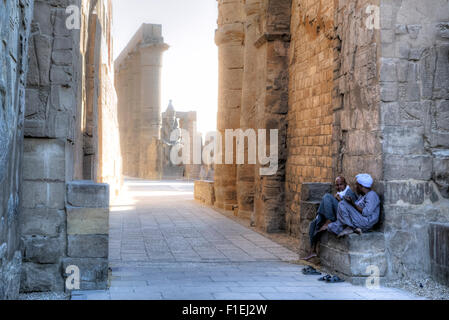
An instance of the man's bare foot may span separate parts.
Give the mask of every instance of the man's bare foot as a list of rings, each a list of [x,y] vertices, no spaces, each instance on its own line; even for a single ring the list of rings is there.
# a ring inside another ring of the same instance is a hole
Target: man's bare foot
[[[301,260],[307,261],[315,257],[317,257],[317,254],[316,253],[312,253],[307,256],[308,257],[301,258]]]
[[[361,235],[363,233],[361,229],[360,228],[356,228],[354,231],[356,234]]]
[[[342,231],[337,237],[340,238],[347,235],[354,233],[354,230],[352,228],[348,227]]]
[[[319,230],[318,232],[323,232],[328,230],[328,227],[331,222],[324,224]]]

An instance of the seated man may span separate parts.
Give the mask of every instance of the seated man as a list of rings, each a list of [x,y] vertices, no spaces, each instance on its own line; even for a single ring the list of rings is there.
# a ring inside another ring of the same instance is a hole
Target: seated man
[[[355,232],[360,234],[369,230],[375,226],[379,220],[380,214],[380,200],[378,194],[371,189],[373,184],[373,178],[368,174],[359,174],[356,178],[357,182],[356,191],[360,196],[359,200],[355,201],[349,197],[344,197],[344,200],[338,204],[337,219],[338,220],[328,225],[328,230],[341,237]]]
[[[358,199],[354,193],[346,182],[345,177],[337,177],[335,181],[335,185],[337,192],[335,196],[328,193],[323,198],[318,209],[316,218],[311,222],[309,229],[309,234],[311,245],[311,250],[308,256],[302,259],[308,261],[312,258],[317,256],[317,246],[319,238],[320,232],[324,231],[331,222],[336,221],[336,215],[339,202],[342,201],[345,196],[347,196],[355,200]]]

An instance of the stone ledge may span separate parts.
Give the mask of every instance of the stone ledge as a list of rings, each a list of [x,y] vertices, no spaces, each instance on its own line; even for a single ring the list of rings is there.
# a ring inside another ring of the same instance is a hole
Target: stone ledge
[[[194,182],[194,196],[195,200],[199,201],[207,205],[212,206],[213,206],[215,202],[215,198],[214,183],[213,181],[199,180],[198,180]]]
[[[67,184],[67,201],[69,205],[74,207],[95,208],[109,208],[109,184],[101,184],[95,183],[91,181],[73,181],[68,183]]]
[[[333,234],[327,232],[321,237],[320,248],[320,256],[321,264],[328,272],[337,274],[354,283],[358,284],[364,281],[367,277],[372,276],[371,271],[367,268],[370,266],[375,266],[379,268],[379,276],[382,278],[386,276],[387,268],[387,262],[385,252],[385,243],[384,234],[379,232],[369,232],[361,235],[353,234],[340,239]]]

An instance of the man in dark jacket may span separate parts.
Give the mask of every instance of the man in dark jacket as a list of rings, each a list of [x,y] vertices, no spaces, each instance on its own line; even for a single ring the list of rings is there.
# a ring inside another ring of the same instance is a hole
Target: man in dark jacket
[[[328,193],[323,198],[318,209],[316,218],[311,223],[309,229],[309,235],[311,247],[311,250],[307,256],[302,259],[308,261],[312,258],[317,256],[317,246],[321,232],[326,230],[329,224],[337,220],[337,209],[340,201],[347,197],[351,198],[355,201],[357,197],[347,183],[344,177],[337,177],[335,181],[335,185],[337,193],[334,195]]]

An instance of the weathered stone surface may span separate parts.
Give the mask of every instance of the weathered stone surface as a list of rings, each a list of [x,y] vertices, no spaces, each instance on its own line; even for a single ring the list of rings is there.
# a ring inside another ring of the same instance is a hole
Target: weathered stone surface
[[[304,201],[315,201],[320,202],[326,193],[331,193],[332,189],[332,184],[330,183],[304,183],[302,184],[301,185],[301,200]]]
[[[215,199],[214,187],[214,183],[215,182],[211,181],[198,180],[194,182],[194,195],[195,199],[202,202],[207,205],[212,206],[214,205]]]
[[[64,291],[64,283],[60,267],[60,265],[56,264],[38,264],[30,262],[25,262],[27,263],[23,263],[21,279],[20,284],[21,292],[32,292],[51,291],[60,292]]]
[[[105,235],[109,234],[109,209],[105,208],[81,208],[68,206],[66,210],[67,210],[67,235],[105,234]]]
[[[370,267],[374,267],[378,268],[380,277],[385,277],[387,269],[387,262],[385,252],[385,242],[383,233],[372,232],[361,235],[351,235],[339,240],[335,235],[328,233],[322,236],[320,246],[320,256],[323,266],[330,272],[336,272],[352,280],[352,278],[368,277],[372,275]],[[356,280],[360,283],[360,278]]]
[[[65,254],[66,243],[65,235],[58,237],[54,237],[38,236],[34,235],[32,236],[28,236],[22,237],[23,252],[23,257],[25,262],[32,262],[42,264],[54,264],[58,263],[60,258]]]
[[[24,291],[40,291],[63,290],[61,260],[68,252],[66,211],[73,213],[66,205],[86,207],[84,213],[89,212],[89,207],[100,208],[102,215],[85,215],[94,223],[88,226],[79,219],[70,225],[77,232],[101,232],[107,234],[107,218],[109,203],[109,188],[106,184],[94,186],[74,182],[71,186],[67,186],[68,181],[84,179],[84,172],[90,173],[86,179],[110,183],[113,197],[117,196],[122,181],[120,147],[118,130],[116,97],[113,85],[112,36],[112,3],[108,0],[94,1],[51,0],[35,2],[30,51],[28,57],[30,68],[26,93],[26,104],[24,128],[25,137],[23,174],[24,178],[21,188],[23,210],[20,219],[25,266],[22,278]],[[74,3],[81,8],[81,30],[74,30],[66,27],[67,14],[66,7]],[[101,246],[107,248],[107,240],[102,239]],[[95,250],[95,239],[92,245],[83,244]]]
[[[109,208],[109,186],[106,184],[99,184],[89,181],[75,181],[67,183],[67,203],[74,207],[97,208]]]
[[[82,235],[68,235],[68,256],[74,258],[108,258],[108,235],[90,235],[84,234]]]
[[[382,118],[382,157],[385,186],[384,225],[389,273],[389,277],[427,277],[432,269],[429,262],[429,239],[428,226],[429,222],[447,222],[447,204],[443,198],[447,193],[448,180],[445,156],[449,150],[447,130],[448,126],[447,118],[449,69],[448,51],[449,43],[445,36],[446,23],[449,19],[447,4],[442,1],[436,1],[431,4],[423,2],[416,3],[412,6],[407,5],[408,1],[399,2],[385,1],[381,11],[382,18],[381,34],[388,33],[395,27],[395,34],[392,40],[394,50],[390,50],[389,44],[381,43],[382,61],[396,62],[397,80],[392,77],[392,72],[385,63],[385,68],[381,68],[380,78],[388,82],[381,83],[381,90],[387,98],[381,102]],[[392,92],[393,87],[399,88],[397,95]]]
[[[62,182],[55,182],[33,181],[24,181],[22,187],[22,193],[24,198],[23,203],[24,208],[31,208],[44,207],[52,209],[58,209],[62,210],[65,206],[65,195],[64,188],[65,184]]]
[[[27,78],[28,64],[27,58],[31,19],[33,8],[33,1],[27,0],[0,1],[0,300],[7,299],[17,299],[19,292],[20,273],[21,263],[18,215],[20,211],[20,184],[22,180],[22,172],[23,126],[25,110],[25,90]]]

